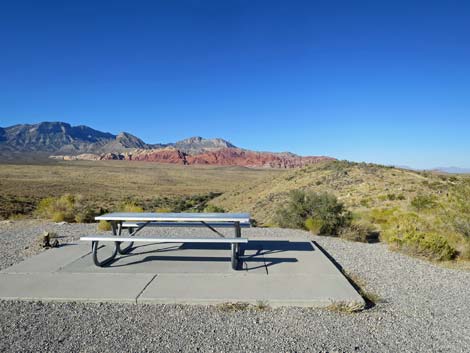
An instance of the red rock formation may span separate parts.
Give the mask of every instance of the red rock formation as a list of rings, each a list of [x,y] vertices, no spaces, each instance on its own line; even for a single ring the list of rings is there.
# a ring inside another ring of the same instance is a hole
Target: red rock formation
[[[258,167],[275,168],[292,168],[301,167],[309,164],[316,163],[327,160],[334,160],[334,158],[319,156],[309,156],[305,157],[299,156],[289,153],[281,153],[259,152],[230,147],[213,151],[192,155],[187,154],[175,148],[149,149],[137,149],[132,152],[118,153],[106,153],[99,156],[90,154],[90,160],[127,160],[177,164],[190,165],[195,164],[231,166]],[[80,155],[80,159],[87,159],[87,155]],[[54,156],[63,159],[68,156]]]
[[[301,167],[312,163],[316,163],[325,160],[333,160],[333,158],[327,157],[317,157],[315,156],[303,157],[291,154],[283,153],[258,152],[234,148],[226,148],[211,152],[207,152],[205,153],[187,157],[188,164],[230,165],[253,167],[287,168]]]
[[[163,163],[184,164],[188,164],[186,158],[186,154],[176,149],[166,148],[167,149],[147,150],[143,150],[133,154],[127,159],[138,161],[158,162]]]

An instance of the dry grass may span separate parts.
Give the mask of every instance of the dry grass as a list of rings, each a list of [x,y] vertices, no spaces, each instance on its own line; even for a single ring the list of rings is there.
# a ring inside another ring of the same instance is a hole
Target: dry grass
[[[343,313],[354,313],[362,311],[364,309],[364,305],[362,303],[352,302],[335,301],[326,307],[326,310]]]
[[[251,304],[244,302],[233,302],[235,303],[230,302],[224,303],[217,305],[218,309],[222,311],[228,312],[232,312],[248,310],[264,311],[270,309],[270,306],[266,303],[268,302],[262,301],[261,300],[256,302],[256,304]]]
[[[279,170],[253,169],[238,167],[200,166],[188,166],[142,162],[122,161],[48,161],[41,164],[0,164],[0,218],[6,218],[11,215],[25,213],[31,213],[37,203],[42,199],[48,197],[59,197],[65,194],[80,195],[86,200],[94,201],[94,204],[106,206],[111,202],[115,204],[122,202],[130,198],[140,200],[149,200],[159,197],[185,196],[215,192],[223,193],[258,183],[266,178],[285,173]]]

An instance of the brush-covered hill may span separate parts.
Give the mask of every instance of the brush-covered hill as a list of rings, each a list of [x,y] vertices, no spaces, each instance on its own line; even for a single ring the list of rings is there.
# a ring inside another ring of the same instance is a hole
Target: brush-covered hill
[[[333,161],[309,165],[299,169],[288,171],[279,176],[275,176],[261,183],[253,184],[238,188],[213,200],[213,204],[226,210],[250,212],[255,220],[262,225],[277,225],[276,218],[277,210],[288,202],[290,191],[297,190],[333,193],[352,213],[355,221],[366,222],[380,232],[383,240],[391,242],[400,240],[402,236],[419,237],[431,235],[445,238],[461,257],[470,257],[470,177],[449,175],[426,172],[419,172],[371,164],[340,161]]]

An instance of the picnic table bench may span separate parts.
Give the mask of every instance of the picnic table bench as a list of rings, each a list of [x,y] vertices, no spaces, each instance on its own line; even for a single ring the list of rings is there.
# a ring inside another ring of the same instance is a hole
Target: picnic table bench
[[[155,243],[223,243],[231,245],[231,265],[234,270],[238,268],[240,252],[240,244],[247,243],[249,239],[241,237],[241,228],[250,227],[250,215],[245,213],[132,213],[111,213],[95,217],[95,220],[102,220],[111,222],[112,236],[100,235],[94,235],[84,236],[79,239],[82,241],[91,241],[93,262],[97,266],[105,266],[115,259],[118,254],[128,254],[132,249],[135,242]],[[135,237],[137,233],[147,227],[205,227],[220,237],[212,237],[202,238],[198,237],[186,237],[182,238],[174,237],[165,237],[151,236]],[[99,260],[98,256],[99,242],[114,242],[114,250],[110,257],[103,260]],[[235,233],[235,237],[227,237],[218,231],[217,228],[234,228]],[[127,247],[121,248],[122,242],[131,242]],[[128,229],[128,234],[124,237],[122,233],[123,229]]]

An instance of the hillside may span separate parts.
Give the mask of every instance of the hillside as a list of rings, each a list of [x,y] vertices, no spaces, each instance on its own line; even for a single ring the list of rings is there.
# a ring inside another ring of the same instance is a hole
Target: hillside
[[[289,192],[297,189],[332,193],[353,212],[355,220],[368,223],[381,232],[382,240],[396,239],[398,230],[400,236],[410,230],[413,234],[416,229],[426,234],[445,237],[464,257],[470,257],[470,177],[455,176],[426,172],[419,172],[369,164],[334,161],[316,164],[289,171],[281,175],[275,175],[261,183],[253,183],[224,194],[212,201],[214,205],[232,211],[249,211],[260,225],[276,225],[276,210],[285,204],[289,197]]]

